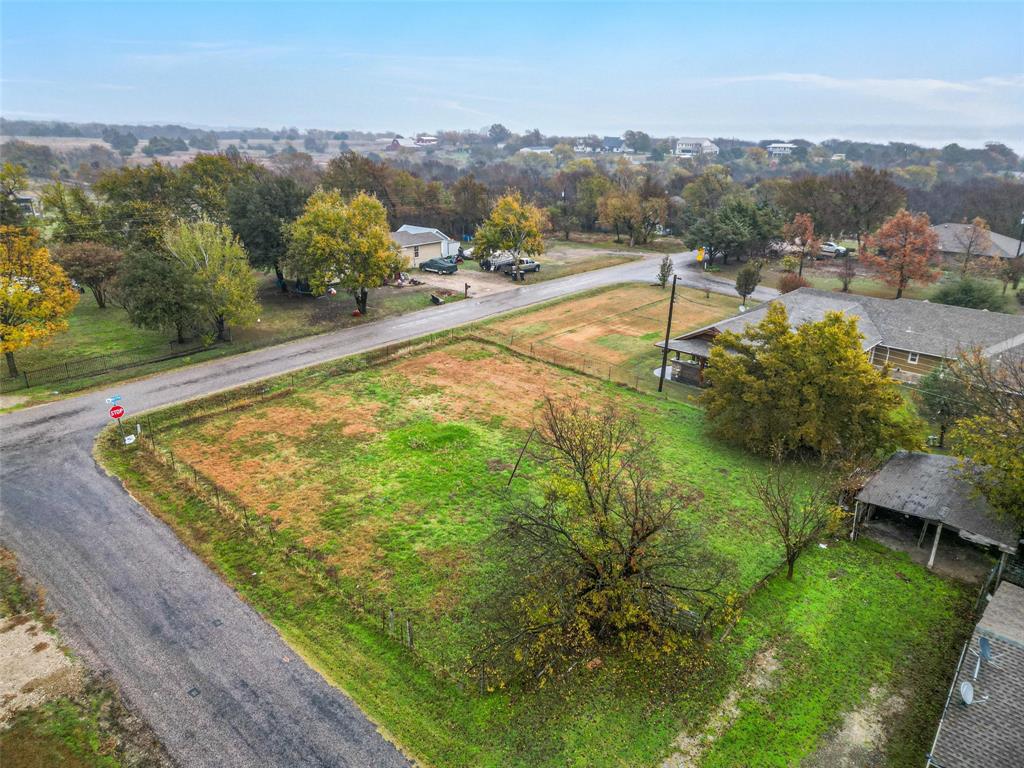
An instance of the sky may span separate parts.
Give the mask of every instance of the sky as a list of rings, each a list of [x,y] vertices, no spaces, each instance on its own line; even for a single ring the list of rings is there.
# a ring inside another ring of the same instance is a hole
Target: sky
[[[914,141],[931,146],[957,141],[968,147],[998,139],[1024,152],[1024,1],[988,3],[628,3],[302,3],[294,2],[64,3],[3,1],[0,6],[0,115],[11,118],[128,123],[174,123],[207,127],[282,127],[387,130],[403,133],[482,127],[498,121],[519,132],[537,127],[547,135],[618,135],[629,128],[657,135]]]

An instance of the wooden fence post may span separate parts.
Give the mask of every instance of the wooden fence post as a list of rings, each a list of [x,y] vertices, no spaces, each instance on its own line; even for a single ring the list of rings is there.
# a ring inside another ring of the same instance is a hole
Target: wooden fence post
[[[411,648],[413,647],[413,636],[411,620],[407,618],[406,621],[406,630],[408,646]]]

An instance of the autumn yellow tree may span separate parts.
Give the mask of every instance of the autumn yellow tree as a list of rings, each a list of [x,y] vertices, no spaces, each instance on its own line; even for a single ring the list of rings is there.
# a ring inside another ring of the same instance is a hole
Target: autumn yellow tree
[[[882,280],[888,285],[897,289],[896,298],[901,298],[904,290],[911,281],[915,281],[928,284],[936,281],[940,275],[938,265],[938,237],[930,227],[930,220],[926,214],[914,215],[903,209],[886,221],[875,234],[867,239],[863,261],[878,270]]]
[[[497,201],[488,217],[477,230],[474,237],[476,257],[479,259],[491,257],[501,252],[508,252],[513,256],[516,269],[523,256],[535,257],[541,255],[545,249],[542,232],[549,227],[546,214],[539,208],[523,201],[521,194],[517,191],[510,191]]]
[[[291,226],[287,265],[289,269],[307,280],[314,291],[320,293],[335,281],[354,298],[358,311],[366,314],[369,289],[380,286],[405,266],[405,261],[398,246],[391,240],[386,209],[376,197],[360,192],[347,203],[338,191],[319,189],[309,198],[303,214]]]
[[[79,296],[62,268],[52,260],[47,249],[39,244],[37,232],[4,225],[0,230],[0,347],[5,355],[9,376],[14,377],[18,375],[14,353],[36,342],[40,342],[67,328],[67,318],[77,303]]]

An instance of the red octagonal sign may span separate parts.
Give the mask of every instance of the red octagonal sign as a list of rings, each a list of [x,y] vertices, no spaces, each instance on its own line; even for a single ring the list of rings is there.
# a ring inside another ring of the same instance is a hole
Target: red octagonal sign
[[[118,405],[114,405],[109,409],[109,413],[110,417],[115,419],[119,419],[124,416],[125,410],[122,406]]]

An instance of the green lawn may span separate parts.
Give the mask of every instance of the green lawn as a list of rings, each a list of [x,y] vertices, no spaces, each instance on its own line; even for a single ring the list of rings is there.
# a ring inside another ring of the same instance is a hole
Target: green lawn
[[[280,294],[272,277],[259,275],[260,286],[258,296],[261,306],[259,322],[249,327],[232,329],[232,342],[214,346],[190,355],[162,362],[86,377],[49,382],[10,392],[17,399],[27,398],[28,404],[45,401],[57,395],[241,352],[297,338],[364,323],[392,315],[430,307],[429,287],[382,288],[371,291],[367,316],[352,318],[353,300],[346,294],[316,298]],[[99,310],[91,293],[86,292],[70,317],[68,331],[55,335],[46,345],[37,345],[17,353],[18,367],[30,373],[35,370],[95,356],[136,350],[141,358],[160,356],[182,348],[166,332],[142,330],[130,324],[124,309],[111,305]],[[185,349],[201,346],[200,338],[186,342]],[[449,301],[459,300],[462,296],[452,296]]]
[[[273,385],[281,395],[195,421],[195,405],[156,415],[159,450],[174,452],[178,476],[142,451],[118,451],[109,434],[99,446],[100,459],[242,595],[279,628],[289,642],[421,761],[434,766],[636,766],[659,764],[680,731],[697,732],[761,650],[772,646],[782,663],[767,706],[741,696],[742,714],[707,754],[704,765],[785,766],[812,752],[846,711],[859,705],[873,685],[906,691],[914,703],[888,724],[911,750],[888,764],[916,766],[942,696],[934,697],[955,662],[955,643],[935,640],[964,631],[962,591],[876,545],[835,542],[807,554],[791,583],[775,575],[753,595],[733,633],[700,654],[648,669],[608,654],[594,670],[581,669],[570,683],[538,690],[496,690],[480,695],[465,670],[480,632],[480,606],[489,600],[489,575],[502,565],[487,555],[501,495],[541,391],[616,402],[637,412],[656,435],[667,478],[698,487],[703,501],[687,517],[703,526],[705,543],[733,563],[724,583],[741,595],[777,569],[780,549],[758,523],[757,505],[746,489],[745,476],[763,466],[760,461],[709,438],[699,409],[660,400],[471,341],[425,349],[388,364],[341,375],[312,375],[291,388],[292,376]],[[210,494],[195,494],[183,477],[188,465],[249,511],[274,522],[274,533],[246,535],[230,515],[219,513]],[[415,650],[407,649],[380,626],[383,605],[414,621]],[[529,493],[543,469],[526,462],[512,487],[513,496]],[[902,678],[909,667],[928,670],[922,677]]]

